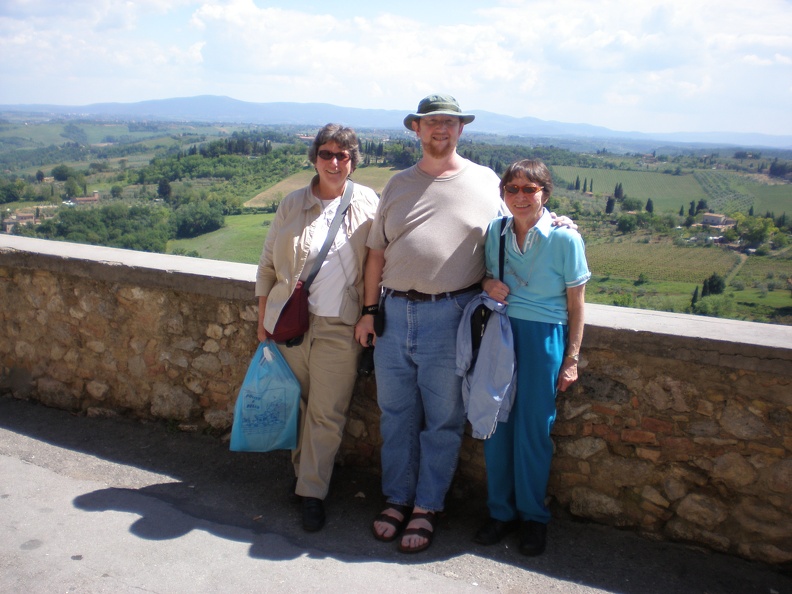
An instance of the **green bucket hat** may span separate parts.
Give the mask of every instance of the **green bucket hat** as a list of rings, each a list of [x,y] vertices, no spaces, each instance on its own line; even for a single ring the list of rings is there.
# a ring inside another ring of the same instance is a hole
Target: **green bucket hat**
[[[425,116],[446,115],[454,116],[460,118],[463,124],[467,124],[471,122],[476,118],[473,114],[463,114],[456,99],[449,95],[442,95],[434,94],[428,96],[421,100],[418,106],[417,113],[406,116],[403,123],[408,130],[412,131],[412,122]]]

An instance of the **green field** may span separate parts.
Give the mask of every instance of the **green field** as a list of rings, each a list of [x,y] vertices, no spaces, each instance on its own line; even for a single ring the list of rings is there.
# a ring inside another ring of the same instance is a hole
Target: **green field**
[[[760,215],[769,211],[779,215],[786,212],[792,216],[792,185],[781,183],[774,184],[762,183],[749,183],[750,178],[740,177],[735,183],[735,187],[742,192],[750,195],[755,199],[754,206],[755,214]]]
[[[585,179],[594,184],[594,195],[612,195],[617,184],[621,183],[626,197],[635,198],[644,202],[651,197],[656,213],[669,212],[677,213],[683,204],[686,208],[690,201],[708,200],[707,195],[693,175],[673,175],[654,172],[634,171],[626,171],[615,169],[596,169],[567,166],[553,166],[554,181],[559,187],[573,182],[579,177],[582,188]]]
[[[225,220],[225,226],[221,229],[195,238],[168,241],[167,251],[172,254],[174,250],[179,249],[189,252],[195,251],[203,258],[243,263],[257,264],[260,256],[269,225],[274,217],[274,213],[228,216]]]
[[[739,262],[739,254],[715,247],[707,248],[679,247],[669,242],[641,243],[625,240],[588,245],[586,249],[589,266],[593,274],[604,277],[637,280],[642,273],[651,281],[666,282],[699,283],[714,272],[726,277]]]

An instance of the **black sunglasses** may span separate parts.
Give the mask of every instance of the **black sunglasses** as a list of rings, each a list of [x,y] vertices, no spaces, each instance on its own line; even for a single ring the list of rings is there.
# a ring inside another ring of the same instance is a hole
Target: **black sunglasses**
[[[335,157],[339,163],[345,162],[351,158],[350,154],[346,152],[334,152],[326,150],[318,150],[317,154],[319,158],[330,161]]]
[[[542,186],[532,185],[528,185],[520,187],[514,184],[504,185],[505,192],[515,195],[521,191],[527,195],[532,195],[538,192],[543,189]]]

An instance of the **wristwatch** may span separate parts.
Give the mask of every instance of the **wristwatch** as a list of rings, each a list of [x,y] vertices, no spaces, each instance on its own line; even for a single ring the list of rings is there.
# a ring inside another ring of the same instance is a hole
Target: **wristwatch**
[[[564,357],[574,360],[576,363],[579,362],[579,353],[577,353],[573,355],[572,354],[568,354]]]
[[[379,311],[379,305],[377,304],[373,304],[375,305],[363,306],[362,311],[362,315],[376,315]]]

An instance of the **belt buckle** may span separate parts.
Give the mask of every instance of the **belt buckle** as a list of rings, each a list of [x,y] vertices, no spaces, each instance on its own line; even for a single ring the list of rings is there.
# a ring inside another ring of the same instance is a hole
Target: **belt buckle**
[[[416,290],[412,289],[406,292],[406,296],[408,300],[415,301],[424,301],[424,295]]]

